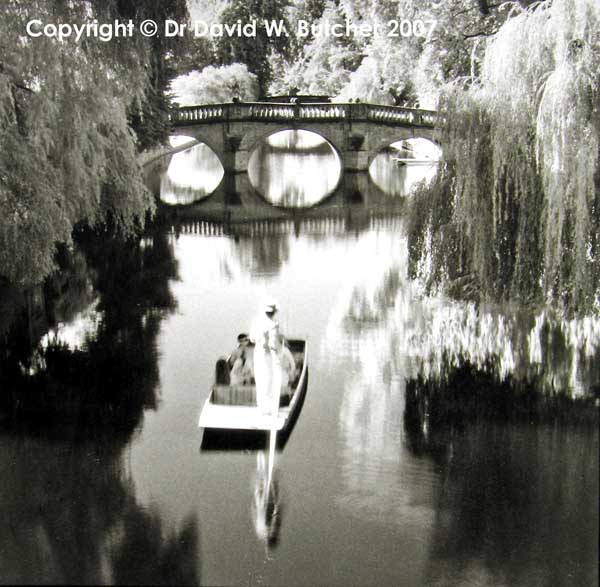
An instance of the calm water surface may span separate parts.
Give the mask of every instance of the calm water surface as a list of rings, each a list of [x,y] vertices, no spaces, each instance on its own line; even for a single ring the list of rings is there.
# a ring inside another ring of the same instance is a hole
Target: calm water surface
[[[0,536],[0,580],[4,583],[191,583],[215,585],[595,585],[597,581],[598,521],[598,432],[592,427],[505,421],[439,427],[407,400],[407,381],[421,373],[433,377],[460,357],[480,366],[492,356],[500,374],[536,378],[541,389],[554,382],[574,396],[587,394],[599,381],[600,324],[591,318],[575,320],[497,308],[480,308],[426,295],[407,277],[407,247],[402,213],[376,215],[365,201],[357,205],[366,219],[358,226],[316,217],[296,224],[275,223],[224,228],[190,218],[166,225],[141,245],[158,270],[136,299],[91,289],[79,308],[41,339],[42,347],[60,339],[74,348],[91,349],[95,339],[141,348],[153,371],[146,408],[133,436],[81,442],[48,441],[43,433],[4,434],[0,449],[2,529]],[[275,516],[266,520],[258,498],[264,478],[264,453],[256,450],[201,450],[202,431],[197,428],[198,413],[210,390],[216,359],[232,350],[237,333],[246,329],[266,292],[280,300],[283,332],[308,340],[309,382],[304,406],[290,438],[276,458]],[[392,198],[398,195],[400,169],[390,166],[373,174]],[[140,317],[134,329],[124,317],[112,317],[121,302],[123,315]],[[166,286],[149,301],[141,298],[159,282]],[[268,197],[278,199],[285,190],[279,185]],[[123,321],[111,331],[110,320]]]

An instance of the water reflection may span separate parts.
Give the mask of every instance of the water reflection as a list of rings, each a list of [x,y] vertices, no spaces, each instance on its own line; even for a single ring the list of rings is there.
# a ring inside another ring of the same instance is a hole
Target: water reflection
[[[171,157],[167,172],[162,175],[160,182],[160,197],[162,202],[172,205],[187,205],[203,201],[220,186],[227,199],[233,198],[236,204],[249,200],[253,201],[252,192],[256,189],[269,204],[292,209],[309,208],[324,201],[327,197],[334,193],[344,178],[340,157],[327,141],[315,133],[302,130],[290,130],[275,133],[264,140],[252,153],[249,161],[247,174],[231,174],[226,177],[227,183],[223,185],[224,170],[217,156],[207,145],[200,143]],[[428,141],[420,139],[412,139],[394,144],[376,156],[369,169],[369,176],[375,188],[388,196],[404,196],[409,194],[417,184],[430,181],[437,169],[437,147]],[[368,195],[361,192],[356,202],[365,202],[369,200]],[[352,188],[347,188],[348,195],[354,193]],[[244,177],[242,186],[238,176]]]
[[[334,191],[340,179],[341,173],[341,161],[336,152],[327,141],[315,133],[302,130],[289,130],[275,133],[271,135],[255,149],[250,158],[248,172],[251,183],[269,202],[275,205],[296,208],[309,207],[318,203]]]
[[[409,580],[409,584],[444,585],[562,585],[597,584],[598,456],[597,412],[589,402],[573,402],[569,398],[592,394],[600,382],[598,320],[589,316],[570,321],[551,315],[486,308],[423,295],[419,285],[407,279],[407,252],[393,235],[380,234],[370,242],[364,237],[362,254],[355,254],[356,270],[338,293],[323,345],[328,369],[345,360],[348,367],[335,382],[343,395],[338,420],[343,487],[337,500],[352,519],[381,520],[397,525],[408,541],[428,544],[414,559],[424,570],[419,580]],[[585,424],[581,427],[561,425],[562,420]],[[546,414],[554,425],[532,424],[543,420]]]
[[[47,282],[44,288],[27,294],[16,311],[10,328],[11,336],[0,342],[0,381],[2,385],[2,403],[12,425],[59,438],[67,438],[77,441],[99,437],[128,437],[141,422],[144,410],[155,408],[158,402],[158,373],[156,339],[162,319],[176,308],[168,284],[177,274],[177,267],[165,235],[156,232],[141,240],[124,241],[115,237],[107,240],[102,234],[80,237],[79,248],[72,253],[65,251],[61,260],[62,271]]]
[[[407,426],[405,430],[413,446],[420,443],[422,454],[429,456],[440,472],[441,482],[436,493],[436,512],[424,585],[597,585],[598,519],[597,501],[598,489],[598,438],[587,430],[541,426],[486,423],[461,429],[433,426],[428,441],[414,440],[415,429]],[[414,404],[407,402],[409,418]]]
[[[423,164],[407,163],[399,166],[395,161],[393,153],[387,151],[378,154],[374,159],[369,169],[369,172],[375,184],[386,193],[395,197],[409,195],[416,186],[424,182],[429,183],[434,176],[437,170],[437,163]]]
[[[184,151],[172,155],[167,171],[161,178],[160,195],[161,201],[167,204],[187,205],[200,200],[215,191],[224,176],[224,169],[216,154],[205,143],[200,143]]]
[[[27,322],[27,304],[21,306],[23,320],[13,328],[15,347],[1,349],[2,365],[24,363],[49,326],[54,332],[41,352],[48,365],[18,376],[18,390],[1,371],[2,389],[16,415],[43,441],[24,434],[7,436],[0,451],[0,466],[7,471],[0,506],[7,522],[0,547],[10,554],[0,570],[8,579],[42,582],[46,571],[50,580],[129,583],[140,581],[199,582],[198,548],[202,549],[202,579],[208,584],[285,583],[293,566],[299,583],[425,584],[570,584],[594,584],[597,517],[597,432],[562,426],[557,418],[548,429],[531,418],[502,418],[487,408],[487,422],[458,417],[473,389],[481,389],[479,402],[470,403],[472,414],[483,413],[482,406],[504,406],[497,398],[529,387],[515,385],[516,378],[531,375],[534,389],[544,381],[577,396],[571,372],[577,370],[584,395],[598,386],[597,322],[590,318],[572,322],[553,316],[457,303],[425,293],[407,277],[407,247],[400,206],[379,208],[370,202],[273,220],[226,222],[194,219],[167,224],[143,241],[114,243],[105,237],[88,243],[49,295],[33,296]],[[283,485],[275,472],[269,485],[267,459],[247,450],[198,451],[197,411],[214,377],[215,349],[229,348],[267,289],[280,299],[284,331],[310,336],[311,388],[281,465]],[[24,409],[40,398],[47,394],[37,415]],[[203,540],[200,546],[196,518],[201,519]]]
[[[25,439],[4,435],[0,444],[0,466],[3,481],[0,487],[0,512],[3,522],[0,532],[0,576],[5,584],[111,584],[196,585],[200,583],[197,558],[198,544],[198,524],[195,516],[188,516],[178,529],[165,528],[157,511],[147,511],[137,503],[132,479],[127,474],[122,444],[87,443],[77,446],[29,438]]]
[[[235,247],[233,251],[239,261],[240,271],[247,274],[258,276],[262,276],[277,275],[289,258],[290,250],[290,236],[282,235],[266,239],[254,238],[241,238],[235,243]]]
[[[458,366],[466,361],[478,368],[491,370],[500,381],[510,376],[516,380],[534,382],[540,391],[551,393],[561,392],[573,397],[588,395],[600,384],[600,319],[594,316],[585,316],[568,319],[549,310],[537,312],[508,307],[478,305],[471,302],[457,302],[440,296],[424,296],[420,284],[407,278],[407,258],[405,250],[401,258],[390,259],[388,268],[381,269],[378,276],[365,276],[341,295],[334,321],[337,329],[355,331],[374,325],[385,329],[393,349],[393,362],[406,378],[421,375],[427,378],[441,375],[445,362]]]
[[[260,541],[269,549],[275,548],[279,541],[283,510],[280,491],[278,470],[274,465],[270,472],[269,454],[265,451],[258,451],[257,456],[257,463],[254,486],[254,492],[252,504],[253,519],[255,532]]]
[[[429,184],[437,171],[437,163],[441,154],[440,149],[432,143],[424,139],[410,139],[394,143],[375,157],[369,169],[369,173],[374,183],[387,194],[393,196],[407,196],[420,184]]]

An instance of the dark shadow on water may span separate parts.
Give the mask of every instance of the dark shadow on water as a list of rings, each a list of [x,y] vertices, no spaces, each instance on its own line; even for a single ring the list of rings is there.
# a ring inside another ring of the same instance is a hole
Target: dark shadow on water
[[[432,459],[440,476],[430,558],[426,575],[427,584],[594,585],[598,580],[598,411],[593,398],[573,400],[564,395],[551,396],[536,392],[533,384],[517,384],[509,380],[499,381],[489,374],[464,364],[457,368],[447,368],[442,377],[428,380],[418,378],[407,382],[404,423],[407,445],[414,456]]]
[[[128,438],[141,423],[145,409],[156,409],[159,399],[159,384],[156,341],[162,319],[176,307],[169,289],[169,281],[177,277],[177,265],[165,233],[157,232],[143,238],[126,241],[113,235],[87,233],[78,237],[75,252],[63,251],[59,256],[60,272],[50,278],[40,290],[26,293],[16,305],[13,320],[4,330],[8,333],[0,342],[0,411],[4,416],[4,428],[56,439],[67,439],[78,442],[94,438]],[[43,336],[61,323],[67,323],[88,307],[89,321],[79,341]]]
[[[2,434],[0,456],[3,481],[0,491],[0,515],[4,522],[0,531],[0,577],[6,583],[199,585],[199,530],[195,515],[186,516],[179,528],[168,528],[158,511],[138,503],[127,459],[126,446],[142,422],[146,409],[155,409],[160,401],[156,340],[162,319],[176,308],[168,283],[177,277],[177,265],[165,232],[148,233],[142,238],[123,239],[109,234],[78,234],[74,250],[60,249],[57,260],[61,270],[35,290],[12,295],[3,290],[3,300],[8,300],[13,310],[0,329],[0,397]],[[78,338],[64,340],[45,335],[61,325],[79,321],[83,314],[89,317]]]
[[[407,382],[406,397],[405,426],[408,432],[422,429],[439,430],[445,428],[463,429],[466,424],[478,422],[525,422],[531,424],[563,424],[587,426],[598,426],[598,410],[597,401],[600,394],[600,388],[593,389],[591,395],[574,399],[563,393],[545,393],[542,386],[534,379],[523,381],[508,376],[501,381],[496,374],[497,370],[490,359],[483,368],[476,368],[467,361],[451,362],[445,357],[441,375],[427,378],[420,376]]]
[[[3,434],[1,439],[0,468],[4,473],[0,491],[0,515],[4,523],[0,526],[0,576],[6,584],[83,584],[199,585],[199,527],[195,515],[186,516],[179,528],[167,528],[157,512],[137,502],[133,482],[127,472],[125,445],[120,442],[95,442],[76,445],[59,442],[51,443],[30,437]]]

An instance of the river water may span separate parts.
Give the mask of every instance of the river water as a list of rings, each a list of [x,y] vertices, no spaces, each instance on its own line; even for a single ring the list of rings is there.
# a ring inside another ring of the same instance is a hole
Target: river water
[[[136,248],[91,244],[70,264],[72,296],[53,307],[55,319],[39,330],[39,359],[21,363],[28,377],[39,377],[61,358],[72,396],[106,397],[111,409],[89,419],[78,398],[72,411],[7,429],[0,444],[2,530],[0,534],[0,581],[4,583],[202,584],[211,585],[596,585],[598,577],[598,432],[594,421],[543,418],[535,407],[522,417],[499,403],[502,381],[526,381],[545,398],[560,390],[581,402],[599,386],[600,324],[592,317],[567,318],[515,308],[481,307],[427,294],[409,277],[404,194],[411,183],[431,177],[431,165],[397,167],[386,153],[375,162],[370,177],[340,179],[338,158],[317,145],[300,145],[310,153],[288,153],[278,143],[266,146],[248,176],[230,183],[239,193],[218,192],[219,169],[202,148],[176,155],[161,181],[163,199],[171,205],[164,220]],[[261,498],[269,455],[258,447],[204,450],[197,417],[213,381],[215,360],[234,348],[237,333],[246,330],[266,294],[278,298],[283,332],[308,340],[309,379],[305,401],[293,432],[275,458],[274,496],[267,513]],[[454,388],[484,387],[493,398],[474,414],[453,417],[435,393],[420,393],[425,381],[439,389],[458,372]]]

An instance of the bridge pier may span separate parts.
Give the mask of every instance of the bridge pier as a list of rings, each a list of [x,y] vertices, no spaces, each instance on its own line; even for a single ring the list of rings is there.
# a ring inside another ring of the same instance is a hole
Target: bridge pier
[[[229,135],[224,138],[223,152],[217,153],[226,173],[242,173],[248,170],[249,153],[247,149],[241,148],[242,137],[240,137],[233,135]]]
[[[342,153],[344,172],[361,172],[368,171],[369,161],[369,151],[365,147],[365,136],[361,134],[347,132],[344,142],[344,147]]]
[[[245,151],[226,151],[223,153],[218,155],[226,174],[232,173],[235,174],[247,172],[248,168],[249,152],[244,150]]]
[[[369,152],[362,150],[347,150],[342,152],[344,172],[363,172],[368,171],[369,163]]]

